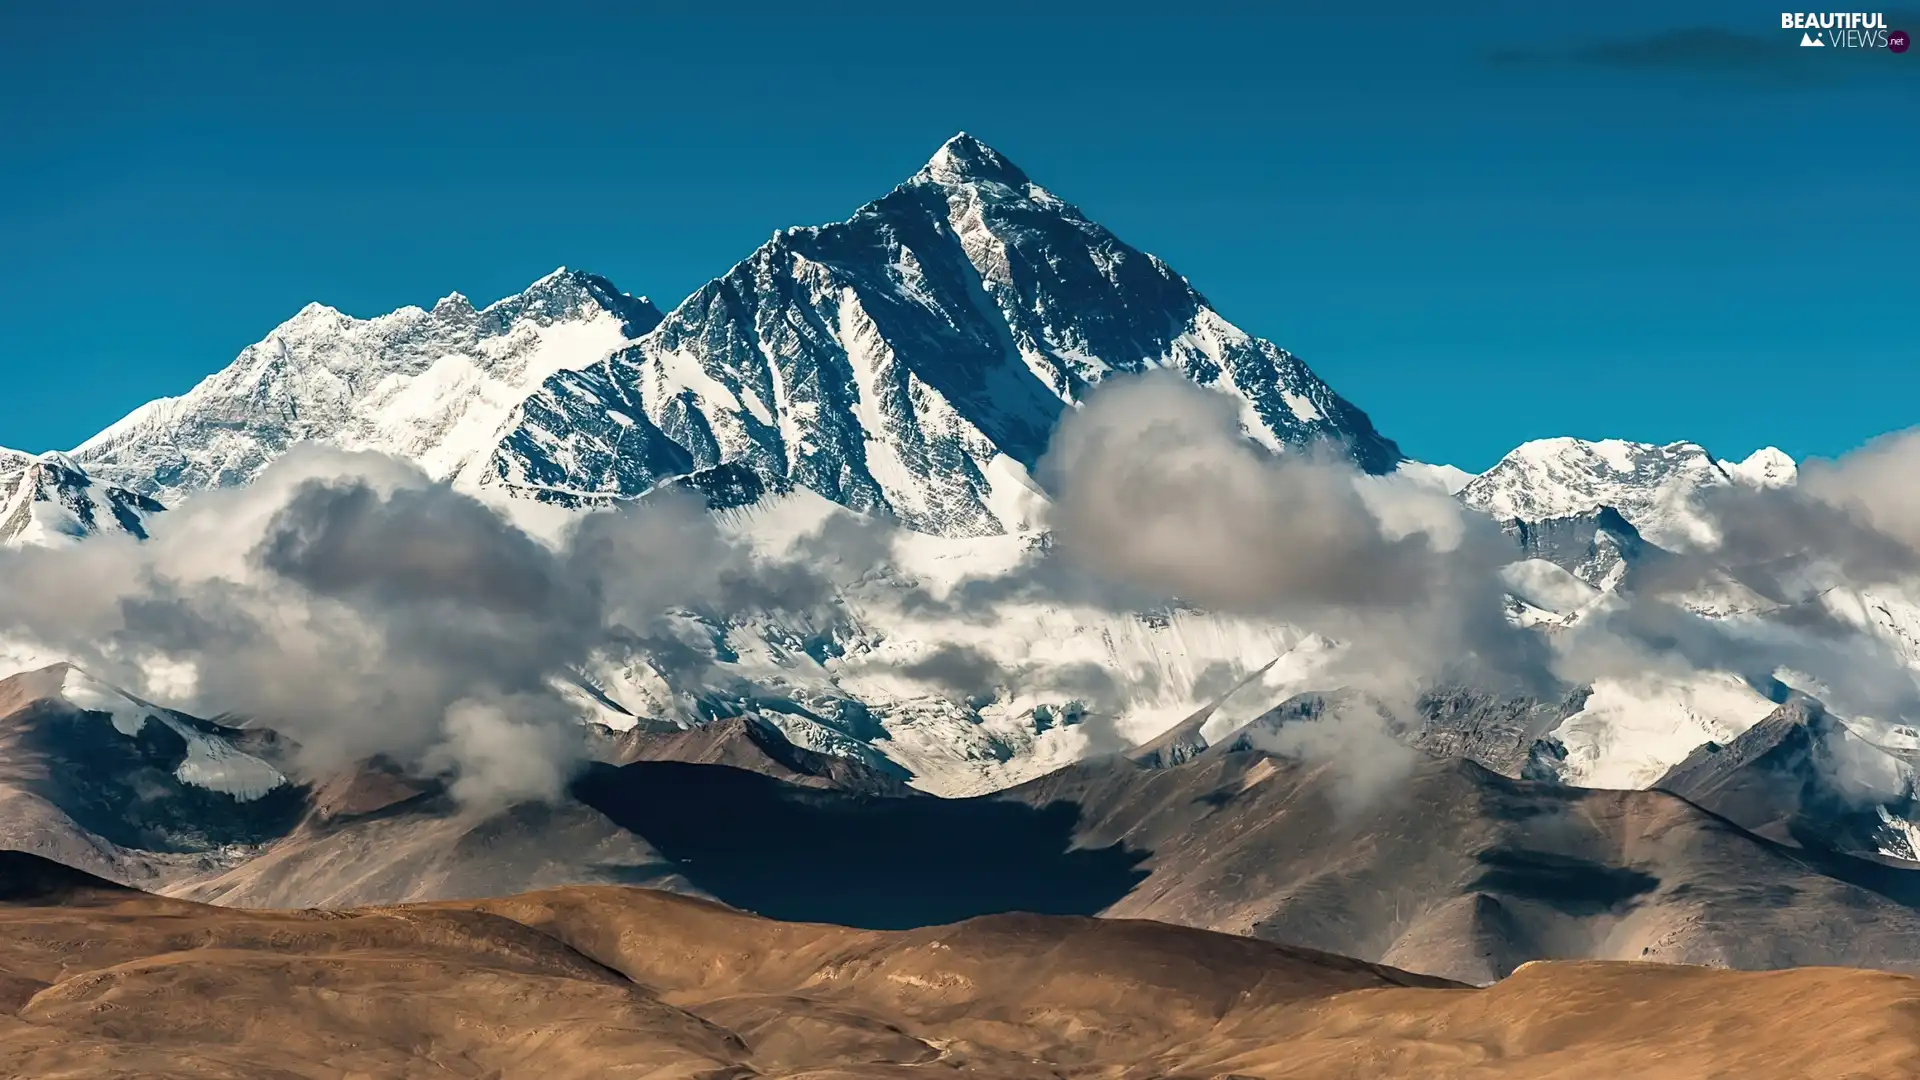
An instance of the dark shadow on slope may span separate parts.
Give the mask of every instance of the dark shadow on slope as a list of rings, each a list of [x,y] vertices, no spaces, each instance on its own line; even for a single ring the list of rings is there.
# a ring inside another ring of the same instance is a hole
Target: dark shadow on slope
[[[1193,800],[1193,804],[1206,806],[1210,809],[1204,817],[1209,817],[1213,814],[1225,809],[1243,792],[1224,788],[1196,796]]]
[[[1920,910],[1920,870],[1909,864],[1878,860],[1872,857],[1830,850],[1815,846],[1829,834],[1809,832],[1793,837],[1800,846],[1798,851],[1784,846],[1780,849],[1821,873]]]
[[[1798,847],[1779,843],[1766,837],[1747,833],[1757,842],[1781,857],[1800,864],[1812,871],[1912,908],[1920,909],[1920,870],[1907,865],[1881,861],[1865,856],[1836,851],[1820,846],[1827,834],[1810,832],[1793,837]],[[1727,821],[1728,827],[1745,831],[1736,822]]]
[[[1642,871],[1544,851],[1512,850],[1482,851],[1476,858],[1485,868],[1470,887],[1545,904],[1572,916],[1586,916],[1623,911],[1659,886],[1660,878]]]
[[[307,790],[286,784],[250,801],[178,780],[176,772],[189,755],[186,739],[165,724],[149,719],[131,737],[118,732],[107,717],[42,700],[15,714],[12,721],[23,729],[18,743],[46,775],[18,782],[67,814],[79,827],[123,847],[162,852],[198,852],[228,844],[257,844],[277,839],[291,830],[306,810]],[[175,713],[175,720],[226,738],[231,729]]]
[[[1909,864],[1886,861],[1877,855],[1882,824],[1877,803],[1903,818],[1914,812],[1914,795],[1850,791],[1835,780],[1834,757],[1854,754],[1889,755],[1886,750],[1859,738],[1814,702],[1791,700],[1725,746],[1710,742],[1698,748],[1657,782],[1655,788],[1676,796],[1745,831],[1808,868],[1912,907],[1920,907],[1920,871]]]
[[[35,854],[14,850],[0,850],[0,903],[49,905],[65,902],[81,894],[128,895],[138,890],[114,883]]]
[[[647,841],[672,861],[690,883],[728,904],[775,918],[884,929],[938,925],[997,912],[1094,915],[1123,897],[1148,874],[1138,866],[1150,853],[1120,847],[1072,849],[1079,809],[1065,802],[1033,807],[1004,800],[854,795],[803,788],[737,768],[645,760],[620,767],[594,765],[574,784],[574,796]]]

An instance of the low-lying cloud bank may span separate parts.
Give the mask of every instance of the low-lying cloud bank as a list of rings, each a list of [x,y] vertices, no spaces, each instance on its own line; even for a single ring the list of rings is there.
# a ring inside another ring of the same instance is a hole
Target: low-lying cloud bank
[[[1413,758],[1387,727],[1412,715],[1420,692],[1442,682],[1464,683],[1516,694],[1551,695],[1555,681],[1547,642],[1507,621],[1498,569],[1513,558],[1513,545],[1489,519],[1470,513],[1445,494],[1402,478],[1364,476],[1331,447],[1274,455],[1242,435],[1236,401],[1166,371],[1112,380],[1060,424],[1038,473],[1055,500],[1049,518],[1058,557],[1117,587],[1121,603],[1140,592],[1224,611],[1277,618],[1337,639],[1345,645],[1323,677],[1380,705],[1337,709],[1272,736],[1273,749],[1337,764],[1358,796],[1371,796],[1409,767]]]
[[[1423,690],[1450,684],[1549,699],[1601,677],[1647,672],[1735,671],[1762,693],[1779,693],[1781,678],[1823,697],[1842,714],[1897,721],[1920,717],[1920,694],[1908,663],[1886,644],[1833,617],[1817,601],[1828,585],[1909,587],[1920,572],[1920,432],[1891,436],[1835,462],[1807,462],[1798,488],[1756,489],[1736,485],[1711,493],[1702,508],[1719,539],[1711,550],[1677,553],[1633,591],[1610,599],[1571,629],[1546,636],[1511,624],[1499,571],[1518,554],[1495,524],[1440,493],[1402,478],[1366,476],[1332,452],[1270,454],[1241,435],[1236,401],[1167,372],[1111,380],[1062,421],[1039,473],[1054,498],[1050,522],[1062,567],[1030,571],[1029,588],[1071,581],[1079,598],[1095,594],[1085,575],[1107,583],[1120,603],[1171,596],[1218,609],[1275,617],[1334,638],[1344,645],[1326,681],[1371,699],[1271,737],[1299,755],[1339,762],[1358,786],[1375,791],[1391,782],[1394,762],[1406,763],[1382,725],[1418,727],[1415,702]],[[1767,619],[1707,619],[1662,597],[1727,575],[1785,608]]]
[[[607,642],[645,636],[664,613],[676,609],[803,611],[826,603],[833,586],[800,561],[769,561],[726,536],[696,497],[669,489],[628,508],[585,515],[555,544],[542,543],[490,507],[390,457],[301,446],[246,488],[205,493],[167,515],[147,543],[105,536],[67,549],[0,552],[0,626],[111,680],[182,708],[259,716],[300,744],[303,764],[317,772],[379,753],[453,778],[455,796],[473,802],[545,796],[560,790],[584,751],[577,714],[556,688]]]
[[[1339,764],[1361,798],[1385,788],[1411,760],[1395,733],[1418,723],[1418,696],[1443,685],[1552,700],[1598,677],[1647,672],[1737,671],[1763,693],[1788,676],[1844,713],[1893,720],[1920,718],[1920,694],[1904,658],[1817,603],[1826,583],[1907,588],[1920,573],[1920,438],[1915,432],[1889,438],[1838,461],[1806,463],[1799,488],[1718,490],[1702,507],[1719,540],[1713,550],[1678,553],[1572,627],[1546,635],[1511,623],[1501,571],[1518,553],[1496,524],[1441,493],[1404,478],[1364,476],[1331,448],[1272,454],[1243,436],[1237,400],[1166,372],[1113,378],[1063,419],[1036,474],[1050,494],[1048,547],[1008,573],[966,581],[937,597],[901,580],[896,602],[990,620],[1003,601],[1018,599],[1132,612],[1181,603],[1286,623],[1341,642],[1318,677],[1350,701],[1272,737],[1275,749]],[[0,635],[22,637],[124,686],[187,710],[255,715],[296,740],[316,773],[379,753],[452,778],[459,798],[490,803],[559,792],[583,754],[578,712],[559,688],[604,648],[634,649],[675,664],[670,615],[691,609],[722,620],[769,611],[824,625],[834,619],[841,573],[867,573],[887,563],[893,525],[839,514],[779,554],[758,550],[724,530],[696,496],[668,488],[623,509],[584,514],[553,538],[538,539],[495,509],[388,456],[297,447],[247,488],[208,492],[167,514],[146,544],[106,535],[68,549],[0,551]],[[1070,694],[1098,721],[1160,672],[1013,665],[954,644],[905,665],[901,673],[936,692],[967,699],[1021,691]],[[1784,607],[1765,619],[1704,619],[1663,597],[1728,576]],[[1096,749],[1121,749],[1118,732],[1101,729]],[[1244,672],[1209,673],[1224,694]]]
[[[1113,380],[1061,423],[1039,472],[1056,499],[1049,519],[1059,553],[1110,582],[1219,610],[1284,619],[1353,643],[1352,684],[1370,692],[1451,673],[1475,682],[1538,690],[1551,678],[1542,642],[1506,621],[1499,568],[1513,559],[1513,545],[1494,524],[1441,493],[1403,478],[1365,476],[1328,448],[1273,455],[1242,436],[1235,401],[1167,372]]]

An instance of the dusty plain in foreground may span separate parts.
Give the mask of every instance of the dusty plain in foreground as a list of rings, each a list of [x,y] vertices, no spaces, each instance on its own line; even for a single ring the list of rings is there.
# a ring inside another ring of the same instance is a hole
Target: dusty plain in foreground
[[[35,856],[0,852],[0,1074],[8,1077],[301,1078],[527,1077],[868,1078],[936,1076],[1209,1080],[1217,1077],[1330,1078],[1891,1078],[1920,1075],[1920,980],[1887,973],[1815,968],[1756,973],[1616,962],[1534,963],[1484,990],[1274,943],[1143,921],[1001,914],[918,931],[874,931],[763,919],[698,899],[620,886],[564,888],[493,900],[328,911],[219,908],[127,890]]]

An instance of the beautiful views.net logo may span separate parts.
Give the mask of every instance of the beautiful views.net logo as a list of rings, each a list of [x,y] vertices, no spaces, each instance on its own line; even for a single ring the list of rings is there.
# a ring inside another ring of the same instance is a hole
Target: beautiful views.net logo
[[[1905,52],[1911,45],[1910,35],[1904,30],[1889,28],[1882,13],[1837,12],[1819,13],[1784,12],[1781,16],[1781,28],[1802,31],[1801,47],[1829,47],[1885,49],[1898,53]]]

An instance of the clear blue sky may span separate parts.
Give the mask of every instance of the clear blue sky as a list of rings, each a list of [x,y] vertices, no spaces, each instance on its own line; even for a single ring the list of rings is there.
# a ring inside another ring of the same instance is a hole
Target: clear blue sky
[[[480,301],[511,293],[560,264],[593,270],[668,307],[783,226],[836,220],[907,176],[956,129],[974,132],[1133,244],[1163,256],[1240,325],[1296,351],[1416,457],[1482,469],[1520,440],[1549,435],[1699,440],[1724,456],[1774,443],[1796,455],[1840,453],[1872,435],[1920,422],[1920,53],[1799,50],[1773,8],[1757,4],[1327,4],[1238,19],[1179,3],[1182,17],[1136,15],[1117,2],[1025,16],[1006,3],[947,5],[925,18],[823,3],[783,18],[728,4],[708,21],[641,4],[368,5],[195,4],[0,4],[0,446],[67,448],[150,397],[183,391],[312,299],[364,316],[460,291]],[[1418,14],[1437,6],[1475,9],[1457,18]]]

